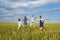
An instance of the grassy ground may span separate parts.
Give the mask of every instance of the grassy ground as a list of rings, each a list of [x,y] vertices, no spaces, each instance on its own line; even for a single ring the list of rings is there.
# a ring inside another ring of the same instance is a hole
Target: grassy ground
[[[24,28],[18,30],[17,28],[17,24],[15,23],[0,23],[0,40],[60,40],[60,24],[46,24],[44,25],[45,31],[41,31],[39,28],[39,25],[38,24],[34,24],[37,26],[34,28],[30,28],[28,24],[28,29],[24,27]]]

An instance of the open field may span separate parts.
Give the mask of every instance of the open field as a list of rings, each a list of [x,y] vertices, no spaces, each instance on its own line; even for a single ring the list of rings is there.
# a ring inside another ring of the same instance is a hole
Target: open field
[[[15,23],[0,23],[0,40],[60,40],[60,24],[45,24],[44,26],[45,30],[43,31],[42,32],[39,28],[39,25],[37,23],[35,28],[30,28],[28,24],[28,30],[26,27],[22,27],[24,28],[18,30],[17,28],[17,24]]]

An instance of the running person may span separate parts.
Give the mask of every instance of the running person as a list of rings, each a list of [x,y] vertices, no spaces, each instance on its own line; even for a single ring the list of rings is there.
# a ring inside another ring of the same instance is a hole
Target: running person
[[[35,25],[34,25],[36,17],[35,18],[33,14],[32,17],[30,20],[31,20],[30,27],[33,27],[31,26],[35,27]]]
[[[43,20],[42,16],[40,16],[40,21],[39,22],[41,31],[42,29],[43,31],[44,23],[44,18]]]
[[[26,16],[25,15],[23,20],[24,22],[24,26],[27,26],[27,20],[28,20]]]
[[[18,24],[18,29],[21,28],[22,24],[21,19],[19,19],[17,20]]]
[[[44,20],[46,20],[48,19],[44,19],[41,15],[39,21],[40,26],[40,30],[43,30],[44,26]]]

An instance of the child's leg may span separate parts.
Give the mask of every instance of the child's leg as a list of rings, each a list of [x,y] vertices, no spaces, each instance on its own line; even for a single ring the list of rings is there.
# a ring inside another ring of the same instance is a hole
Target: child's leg
[[[18,30],[20,27],[21,26],[18,26]]]
[[[42,32],[43,28],[40,24],[40,29]]]
[[[34,23],[33,22],[33,27],[35,27]]]
[[[28,26],[24,24],[25,29],[26,27]]]
[[[18,29],[22,29],[22,27],[20,26],[18,26]]]
[[[25,28],[28,29],[28,27],[29,26],[25,25]]]
[[[40,30],[43,30],[43,22],[40,22]]]
[[[25,27],[27,27],[27,24],[24,24]]]
[[[32,22],[30,25],[31,28],[32,24]]]
[[[40,30],[43,31],[43,27],[40,27]]]

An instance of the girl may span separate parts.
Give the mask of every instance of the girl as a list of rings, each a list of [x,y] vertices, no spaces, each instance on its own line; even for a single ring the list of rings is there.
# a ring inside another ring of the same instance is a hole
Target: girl
[[[39,22],[40,26],[40,30],[43,30],[44,26],[44,20],[48,20],[46,19],[44,19],[41,15],[40,18]]]
[[[43,30],[44,22],[44,18],[43,20],[42,16],[40,16],[40,22],[39,20],[40,24],[40,29]]]
[[[24,26],[27,26],[27,20],[28,20],[26,16],[25,15],[23,20],[24,22]]]
[[[17,23],[18,21],[18,29],[21,28],[22,24],[21,19],[18,19]]]
[[[34,18],[33,14],[31,20],[30,18],[31,22],[30,27],[32,26],[35,27],[34,23],[36,18],[35,16]]]

